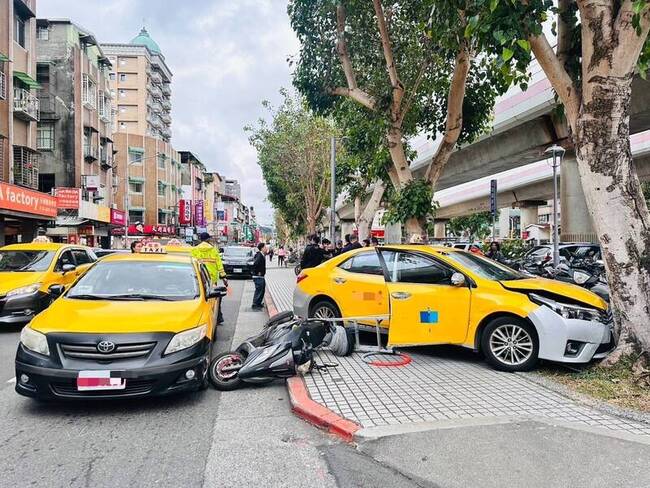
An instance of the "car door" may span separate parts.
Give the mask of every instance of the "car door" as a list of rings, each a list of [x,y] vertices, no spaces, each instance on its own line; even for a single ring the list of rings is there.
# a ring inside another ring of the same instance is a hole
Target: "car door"
[[[95,260],[94,256],[91,256],[86,249],[80,248],[73,248],[72,253],[75,259],[75,263],[77,267],[75,271],[77,276],[83,274],[93,264]]]
[[[451,277],[454,271],[450,266],[426,254],[403,251],[381,250],[382,257],[386,265],[389,279],[387,289],[389,294],[391,322],[388,341],[389,345],[403,345],[452,344],[463,343],[467,333],[470,313],[471,293],[468,285],[456,286],[451,285]]]
[[[206,323],[210,324],[210,329],[208,332],[212,340],[214,337],[214,329],[216,325],[217,313],[217,298],[206,299],[205,310],[207,318]],[[206,297],[215,285],[211,280],[209,272],[204,264],[200,264],[199,271],[200,269],[200,277],[202,286]]]
[[[330,276],[332,296],[340,308],[343,317],[358,317],[384,315],[388,315],[389,305],[383,268],[376,250],[372,248],[367,251],[357,253],[333,268]],[[388,325],[388,320],[384,320],[383,325]],[[368,323],[375,323],[371,319]]]
[[[54,269],[55,279],[54,281],[58,284],[62,284],[67,288],[74,282],[78,275],[78,270],[63,273],[63,265],[68,264],[76,265],[72,249],[68,248],[61,251],[57,259]]]

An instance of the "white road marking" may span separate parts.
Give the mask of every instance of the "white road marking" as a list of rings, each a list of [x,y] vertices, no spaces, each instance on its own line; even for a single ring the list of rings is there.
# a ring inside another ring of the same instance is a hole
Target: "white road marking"
[[[16,383],[16,377],[14,377],[8,380],[7,379],[7,383]]]

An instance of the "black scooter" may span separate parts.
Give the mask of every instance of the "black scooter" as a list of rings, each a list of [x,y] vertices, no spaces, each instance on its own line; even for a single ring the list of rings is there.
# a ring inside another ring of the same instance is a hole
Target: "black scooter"
[[[345,339],[343,355],[351,354],[354,344],[351,334],[330,323],[315,319],[303,319],[295,316],[290,312],[284,312],[271,318],[264,327],[261,332],[243,342],[236,350],[220,354],[211,361],[209,371],[210,382],[217,390],[228,391],[236,389],[245,383],[256,384],[264,384],[279,378],[287,378],[298,374],[304,374],[310,371],[314,365],[313,358],[313,351],[324,344],[336,334],[345,334]]]

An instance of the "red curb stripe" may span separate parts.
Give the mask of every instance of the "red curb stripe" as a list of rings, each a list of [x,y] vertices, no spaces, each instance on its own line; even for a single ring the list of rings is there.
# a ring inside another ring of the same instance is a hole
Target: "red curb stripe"
[[[264,299],[269,317],[270,318],[277,314],[278,314],[278,310],[272,297],[270,293],[268,291],[265,295]]]
[[[362,428],[359,425],[338,415],[327,408],[311,399],[307,390],[304,380],[300,377],[292,377],[287,380],[287,386],[292,407],[292,411],[298,416],[310,423],[335,435],[347,442],[351,442],[356,432]]]

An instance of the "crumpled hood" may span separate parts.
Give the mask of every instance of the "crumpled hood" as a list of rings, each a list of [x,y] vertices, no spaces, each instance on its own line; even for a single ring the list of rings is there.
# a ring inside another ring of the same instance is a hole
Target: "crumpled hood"
[[[44,272],[0,272],[0,295],[4,295],[9,291],[20,287],[30,285],[41,281],[45,274]]]
[[[170,302],[149,300],[144,301],[75,300],[62,297],[54,302],[51,306],[32,320],[30,327],[43,333],[56,332],[101,333],[180,332],[200,325],[202,310],[200,299]]]
[[[544,278],[527,278],[527,279],[503,281],[500,282],[505,288],[518,291],[545,291],[556,295],[563,296],[590,306],[605,310],[608,305],[602,298],[588,290],[577,285]]]

